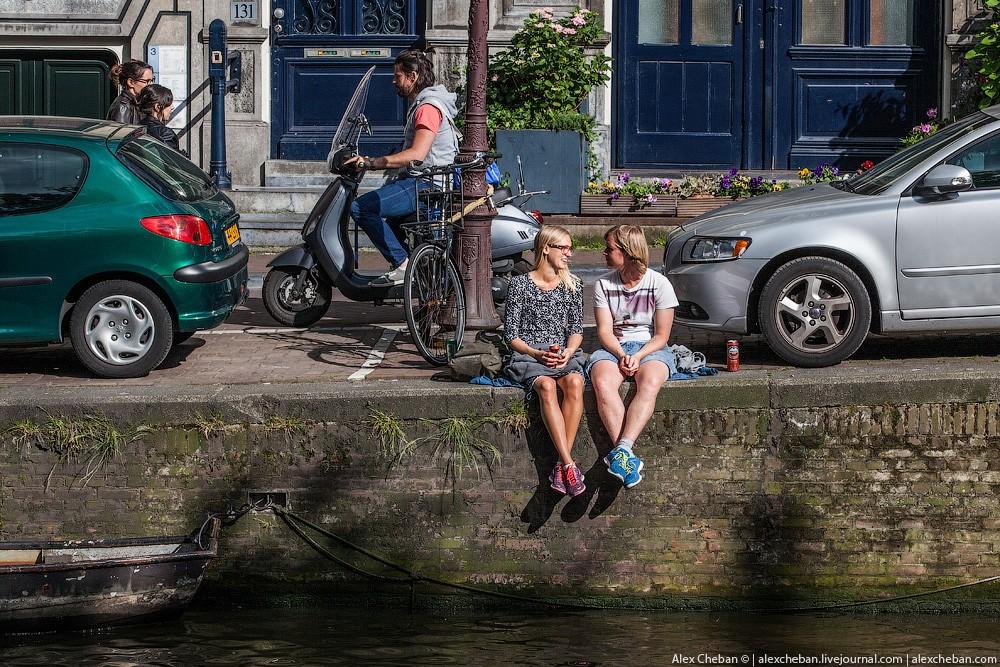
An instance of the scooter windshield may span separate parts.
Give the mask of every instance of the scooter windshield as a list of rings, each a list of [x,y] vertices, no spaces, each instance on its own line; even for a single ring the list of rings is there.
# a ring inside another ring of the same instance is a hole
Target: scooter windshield
[[[362,120],[368,95],[370,80],[376,67],[372,65],[362,77],[348,104],[333,136],[331,146],[331,152],[342,146],[349,145],[356,146],[364,124]]]

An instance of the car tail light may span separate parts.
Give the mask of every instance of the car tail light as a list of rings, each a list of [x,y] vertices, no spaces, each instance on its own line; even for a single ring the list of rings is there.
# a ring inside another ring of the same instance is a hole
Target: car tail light
[[[140,222],[143,227],[155,234],[193,245],[208,245],[212,243],[211,233],[207,224],[202,218],[191,215],[165,215],[143,218]]]
[[[537,210],[533,210],[528,213],[537,221],[539,225],[544,225],[544,220],[543,216],[541,212]]]

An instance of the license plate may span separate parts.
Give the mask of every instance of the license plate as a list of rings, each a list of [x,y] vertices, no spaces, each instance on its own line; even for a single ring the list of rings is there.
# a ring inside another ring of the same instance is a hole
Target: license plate
[[[235,224],[225,229],[225,237],[227,242],[230,246],[233,245],[239,241],[240,237],[238,226]]]

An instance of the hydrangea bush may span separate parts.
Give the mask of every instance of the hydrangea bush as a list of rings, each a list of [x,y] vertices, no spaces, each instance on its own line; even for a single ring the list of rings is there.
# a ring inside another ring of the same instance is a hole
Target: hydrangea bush
[[[580,113],[579,108],[594,87],[605,84],[610,78],[610,59],[602,53],[586,54],[586,47],[604,40],[604,32],[600,17],[588,10],[577,7],[570,16],[556,18],[549,7],[532,12],[512,38],[510,47],[492,57],[489,63],[489,82],[487,86],[487,120],[490,137],[498,129],[567,129],[580,131],[590,142],[594,140],[594,119],[589,115]]]

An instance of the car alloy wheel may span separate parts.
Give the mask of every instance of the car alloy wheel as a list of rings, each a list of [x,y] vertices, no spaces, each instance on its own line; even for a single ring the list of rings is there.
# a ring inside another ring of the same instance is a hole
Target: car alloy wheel
[[[822,257],[806,257],[790,261],[778,269],[767,282],[761,296],[759,319],[768,344],[778,356],[798,366],[815,367],[836,364],[852,355],[866,338],[871,318],[871,305],[865,285],[850,268],[838,261]]]
[[[90,370],[104,377],[122,378],[143,376],[161,363],[169,351],[172,341],[173,327],[170,315],[160,297],[144,286],[124,280],[113,280],[99,283],[86,291],[74,307],[70,326],[73,348],[81,362]]]

